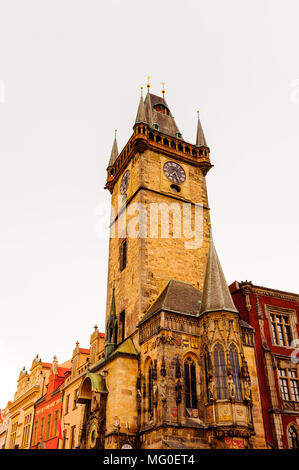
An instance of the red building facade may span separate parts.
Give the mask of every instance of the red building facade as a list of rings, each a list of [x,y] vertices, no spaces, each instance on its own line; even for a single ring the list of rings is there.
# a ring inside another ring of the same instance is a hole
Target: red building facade
[[[254,335],[256,351],[259,381],[262,399],[263,415],[267,444],[271,448],[298,448],[299,426],[299,330],[298,322],[299,314],[299,295],[254,285],[247,282],[235,282],[229,287],[235,304],[243,320],[256,330]]]
[[[46,392],[34,405],[35,409],[30,448],[35,449],[41,448],[46,449],[57,449],[58,447],[59,438],[62,438],[61,433],[61,426],[62,404],[63,399],[62,390],[62,386],[66,378],[71,372],[71,368],[59,367],[56,357],[54,358],[48,383],[46,386]]]

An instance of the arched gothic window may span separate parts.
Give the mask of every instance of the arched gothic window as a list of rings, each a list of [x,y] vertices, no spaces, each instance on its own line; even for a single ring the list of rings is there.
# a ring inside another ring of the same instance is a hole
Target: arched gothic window
[[[197,404],[196,381],[196,370],[194,361],[190,358],[187,358],[184,363],[184,371],[185,393],[185,404],[186,408],[197,409]]]
[[[216,344],[214,351],[214,358],[215,376],[216,380],[217,398],[218,400],[223,399],[228,399],[227,380],[225,357],[223,348],[220,344]]]
[[[235,398],[238,400],[242,400],[241,388],[240,375],[239,370],[239,366],[238,353],[236,348],[235,345],[231,345],[230,350],[230,362],[232,370],[232,376],[235,387]]]
[[[289,448],[294,449],[298,449],[298,436],[296,431],[294,427],[292,426],[291,426],[288,431],[288,434]]]
[[[148,411],[149,419],[150,421],[153,417],[153,365],[151,360],[148,370]]]

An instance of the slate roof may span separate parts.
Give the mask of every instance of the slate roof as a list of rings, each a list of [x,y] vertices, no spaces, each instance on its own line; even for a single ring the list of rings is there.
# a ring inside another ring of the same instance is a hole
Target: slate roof
[[[199,304],[202,295],[201,292],[190,284],[178,280],[170,279],[161,293],[145,314],[140,323],[142,322],[156,313],[162,310],[172,311],[172,312],[192,315],[196,316],[198,314],[200,305]]]
[[[145,110],[146,121],[152,128],[154,123],[158,124],[159,128],[158,130],[163,133],[174,137],[180,132],[178,128],[166,102],[164,98],[158,96],[150,93],[147,93],[144,104]],[[167,108],[171,114],[165,115],[155,110],[154,105],[161,104]]]

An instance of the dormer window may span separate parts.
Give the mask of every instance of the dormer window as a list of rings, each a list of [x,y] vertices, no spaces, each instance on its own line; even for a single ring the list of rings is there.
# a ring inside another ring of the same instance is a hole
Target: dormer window
[[[153,123],[153,128],[157,130],[159,129],[159,125],[157,123]]]
[[[176,137],[178,138],[182,138],[182,134],[180,132],[176,132]]]
[[[161,104],[158,104],[154,106],[154,108],[157,112],[161,112],[160,113],[165,115],[169,115],[170,113],[168,109],[165,105]]]

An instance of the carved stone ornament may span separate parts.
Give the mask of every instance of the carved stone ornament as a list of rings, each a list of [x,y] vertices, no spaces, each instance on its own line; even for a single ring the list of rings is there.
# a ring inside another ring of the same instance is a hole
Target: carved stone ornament
[[[232,375],[229,375],[227,381],[229,396],[230,399],[235,399],[235,385],[232,378]]]
[[[251,401],[251,389],[249,380],[248,379],[244,381],[244,400],[249,401]]]
[[[215,401],[216,398],[215,393],[215,380],[214,376],[210,376],[209,381],[208,387],[208,391],[209,401]]]

